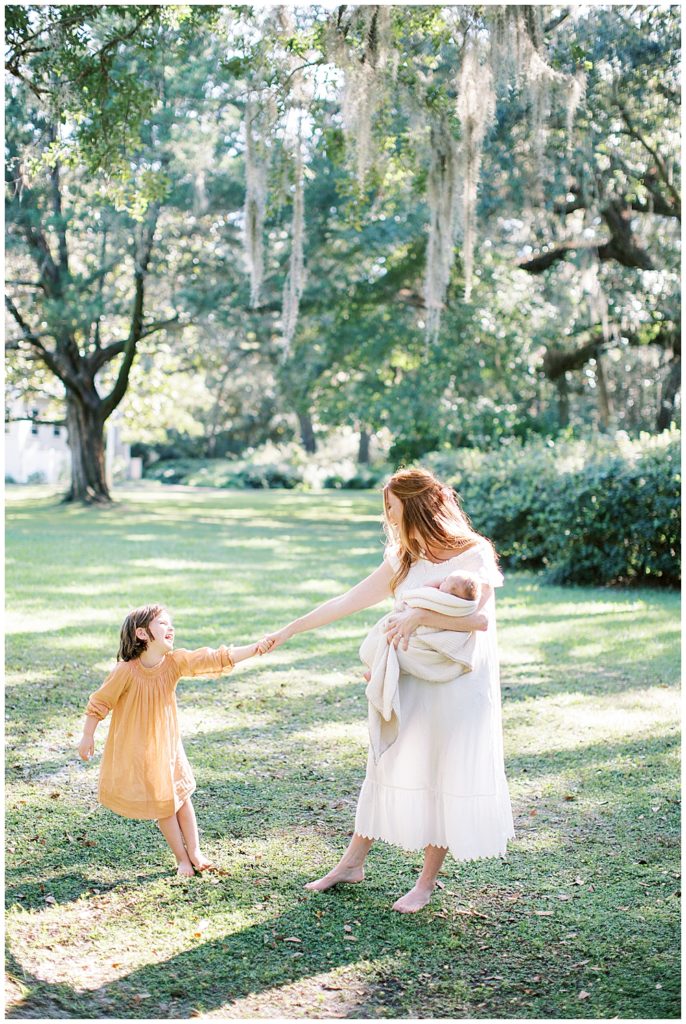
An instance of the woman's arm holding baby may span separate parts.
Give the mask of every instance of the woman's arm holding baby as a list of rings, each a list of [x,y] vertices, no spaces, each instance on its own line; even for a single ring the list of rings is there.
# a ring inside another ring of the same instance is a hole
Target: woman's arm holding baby
[[[480,600],[475,612],[468,616],[450,616],[420,608],[409,608],[394,613],[388,618],[386,627],[387,641],[397,646],[402,642],[404,649],[407,649],[410,637],[420,625],[438,630],[446,630],[462,632],[485,631],[489,624],[489,616],[482,610],[492,593],[492,587],[482,584]]]
[[[390,582],[394,572],[388,563],[384,562],[370,575],[345,593],[318,606],[310,612],[288,624],[280,630],[266,637],[266,641],[272,641],[274,648],[289,639],[295,634],[315,629],[374,605],[391,596]]]

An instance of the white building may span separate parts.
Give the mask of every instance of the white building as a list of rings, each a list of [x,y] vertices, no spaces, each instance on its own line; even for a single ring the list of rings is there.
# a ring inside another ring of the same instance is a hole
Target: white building
[[[59,484],[69,482],[71,470],[71,457],[67,441],[67,428],[61,424],[43,421],[42,416],[47,405],[46,400],[37,399],[29,404],[17,399],[5,408],[5,482]],[[114,417],[110,417],[106,426],[106,469],[109,484],[114,479],[141,479],[142,460],[130,456],[130,446],[121,441],[119,428]]]

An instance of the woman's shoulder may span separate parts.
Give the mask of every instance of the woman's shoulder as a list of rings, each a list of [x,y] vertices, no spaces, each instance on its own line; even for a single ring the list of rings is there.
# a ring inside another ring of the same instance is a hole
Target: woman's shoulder
[[[456,564],[463,568],[472,570],[481,577],[482,581],[494,587],[502,586],[504,579],[499,567],[494,545],[486,537],[478,537],[475,542],[467,548],[456,557]]]
[[[388,544],[384,551],[384,561],[388,563],[392,569],[394,573],[400,568],[400,554],[397,545]]]

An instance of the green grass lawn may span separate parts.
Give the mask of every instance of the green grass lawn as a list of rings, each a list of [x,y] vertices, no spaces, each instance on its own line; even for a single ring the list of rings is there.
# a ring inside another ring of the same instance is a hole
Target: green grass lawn
[[[366,884],[319,895],[304,892],[303,883],[332,865],[347,844],[366,758],[366,713],[357,648],[365,630],[385,608],[374,609],[305,636],[217,681],[185,680],[179,684],[180,725],[199,786],[194,798],[205,850],[223,868],[218,875],[177,881],[169,851],[153,823],[121,819],[96,803],[97,772],[106,726],[98,727],[95,761],[83,765],[75,752],[86,700],[113,664],[121,621],[130,607],[155,600],[167,604],[175,618],[177,647],[249,641],[363,578],[382,558],[379,496],[367,493],[217,492],[144,486],[119,493],[117,505],[107,510],[61,507],[46,489],[7,489],[6,892],[10,1017],[236,1017],[671,1018],[679,1016],[679,925],[678,594],[653,591],[546,587],[532,575],[510,573],[498,597],[506,760],[518,832],[506,859],[457,864],[448,856],[432,906],[415,917],[391,912],[390,903],[412,884],[422,857],[378,843],[370,854]]]

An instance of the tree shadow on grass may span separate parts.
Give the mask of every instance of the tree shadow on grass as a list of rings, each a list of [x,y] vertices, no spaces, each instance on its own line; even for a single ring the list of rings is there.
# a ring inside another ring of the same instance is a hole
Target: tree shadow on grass
[[[8,1019],[37,1016],[42,1005],[58,1007],[62,1016],[106,1017],[119,1015],[126,1018],[150,1017],[153,1010],[159,1018],[185,1018],[214,1010],[249,996],[268,995],[284,986],[377,958],[382,946],[394,954],[399,974],[404,959],[427,961],[432,918],[408,918],[390,911],[389,893],[371,884],[320,895],[302,895],[301,887],[307,877],[298,873],[287,878],[296,905],[284,912],[211,941],[205,941],[157,963],[147,964],[122,976],[81,992],[66,983],[45,981],[29,974],[11,954],[7,958],[8,971],[31,990],[25,999],[8,1010]],[[355,1007],[368,1004],[368,988],[363,984],[359,997],[348,1000],[346,1016],[356,1017]],[[347,920],[355,921],[353,942],[341,923]],[[402,885],[410,887],[414,877],[408,869]],[[399,979],[397,997],[401,995],[402,983]]]

